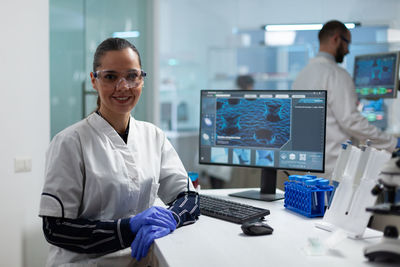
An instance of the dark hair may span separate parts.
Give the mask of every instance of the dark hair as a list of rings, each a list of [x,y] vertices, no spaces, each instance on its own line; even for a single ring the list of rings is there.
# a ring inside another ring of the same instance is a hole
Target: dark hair
[[[348,32],[348,30],[346,26],[341,22],[336,20],[331,20],[324,24],[318,35],[319,41],[322,42],[323,42],[338,32],[341,34],[344,34]]]
[[[138,55],[140,68],[142,66],[141,64],[141,60],[140,55],[136,47],[128,41],[124,39],[120,38],[109,38],[100,43],[95,52],[93,62],[93,72],[95,72],[100,65],[101,67],[101,59],[107,52],[112,51],[119,51],[128,48],[130,48]],[[96,110],[99,110],[101,102],[100,98],[98,95],[97,102],[97,106]]]
[[[245,90],[249,87],[247,86],[253,86],[254,84],[254,80],[252,76],[248,75],[241,75],[236,78],[236,85],[241,89]]]
[[[94,73],[101,64],[101,59],[104,54],[109,51],[119,51],[127,48],[131,48],[138,56],[139,60],[140,67],[141,66],[141,62],[140,55],[136,47],[128,41],[126,39],[118,38],[109,38],[100,43],[96,50],[94,55],[93,66]]]

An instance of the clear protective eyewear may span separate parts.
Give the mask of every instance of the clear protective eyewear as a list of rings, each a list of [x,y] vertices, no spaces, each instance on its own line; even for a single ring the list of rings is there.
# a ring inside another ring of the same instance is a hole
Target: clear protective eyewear
[[[108,70],[101,70],[94,72],[93,73],[94,77],[99,80],[99,81],[105,85],[111,86],[118,87],[121,81],[124,80],[130,88],[134,88],[139,86],[143,79],[147,74],[143,70],[137,69],[130,69],[130,70],[119,72],[120,71]]]

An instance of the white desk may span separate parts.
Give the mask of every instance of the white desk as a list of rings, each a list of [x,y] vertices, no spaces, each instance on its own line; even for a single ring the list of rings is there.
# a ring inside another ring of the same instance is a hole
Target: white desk
[[[238,266],[284,266],[305,267],[316,266],[320,267],[337,266],[343,267],[370,266],[394,266],[386,264],[369,262],[363,255],[363,248],[368,245],[379,242],[379,238],[360,240],[345,239],[326,255],[322,256],[307,256],[303,249],[307,244],[307,237],[318,237],[322,240],[329,237],[331,233],[314,227],[314,223],[322,219],[310,219],[285,209],[283,205],[283,200],[271,202],[264,202],[233,197],[228,197],[229,199],[259,207],[269,209],[271,214],[266,217],[268,224],[274,228],[273,234],[264,236],[247,236],[243,234],[240,225],[202,215],[195,224],[179,228],[171,234],[155,241],[154,251],[159,260],[160,266],[182,267],[227,266],[231,267]],[[228,193],[239,191],[244,189],[224,189],[222,190],[201,190],[203,194],[227,196]]]

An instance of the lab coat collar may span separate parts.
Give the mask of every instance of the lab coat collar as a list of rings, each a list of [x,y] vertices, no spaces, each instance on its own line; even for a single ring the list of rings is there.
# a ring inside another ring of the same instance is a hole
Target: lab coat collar
[[[99,114],[95,113],[91,113],[87,118],[88,123],[98,132],[100,136],[105,135],[111,140],[113,144],[117,146],[121,146],[121,143],[124,143],[122,139],[111,125],[102,117]]]
[[[316,56],[317,57],[322,57],[328,59],[330,61],[331,61],[335,62],[335,58],[332,54],[325,52],[320,51]]]
[[[117,148],[126,148],[127,145],[112,126],[102,117],[99,114],[95,113],[91,113],[87,118],[88,123],[101,135],[103,134],[107,136]],[[128,142],[128,144],[131,138],[131,131],[135,122],[135,121],[131,115],[130,117],[129,127]]]

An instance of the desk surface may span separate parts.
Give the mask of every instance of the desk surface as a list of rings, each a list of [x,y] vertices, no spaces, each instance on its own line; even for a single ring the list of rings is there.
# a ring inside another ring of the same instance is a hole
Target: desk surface
[[[243,234],[240,225],[202,215],[195,224],[179,228],[171,234],[155,241],[154,251],[159,260],[160,266],[184,267],[189,266],[193,267],[214,266],[294,266],[299,267],[320,266],[386,266],[381,263],[377,264],[368,261],[363,254],[363,247],[379,242],[380,238],[373,238],[361,240],[355,240],[347,238],[338,244],[324,256],[307,256],[303,249],[307,244],[308,237],[317,237],[323,240],[329,237],[331,233],[314,227],[314,223],[322,219],[310,219],[285,209],[283,205],[283,200],[271,202],[264,202],[227,196],[228,193],[240,191],[240,189],[224,189],[222,190],[201,190],[203,194],[225,196],[231,200],[269,209],[271,214],[266,217],[268,224],[274,228],[273,234],[264,236],[247,236]]]

